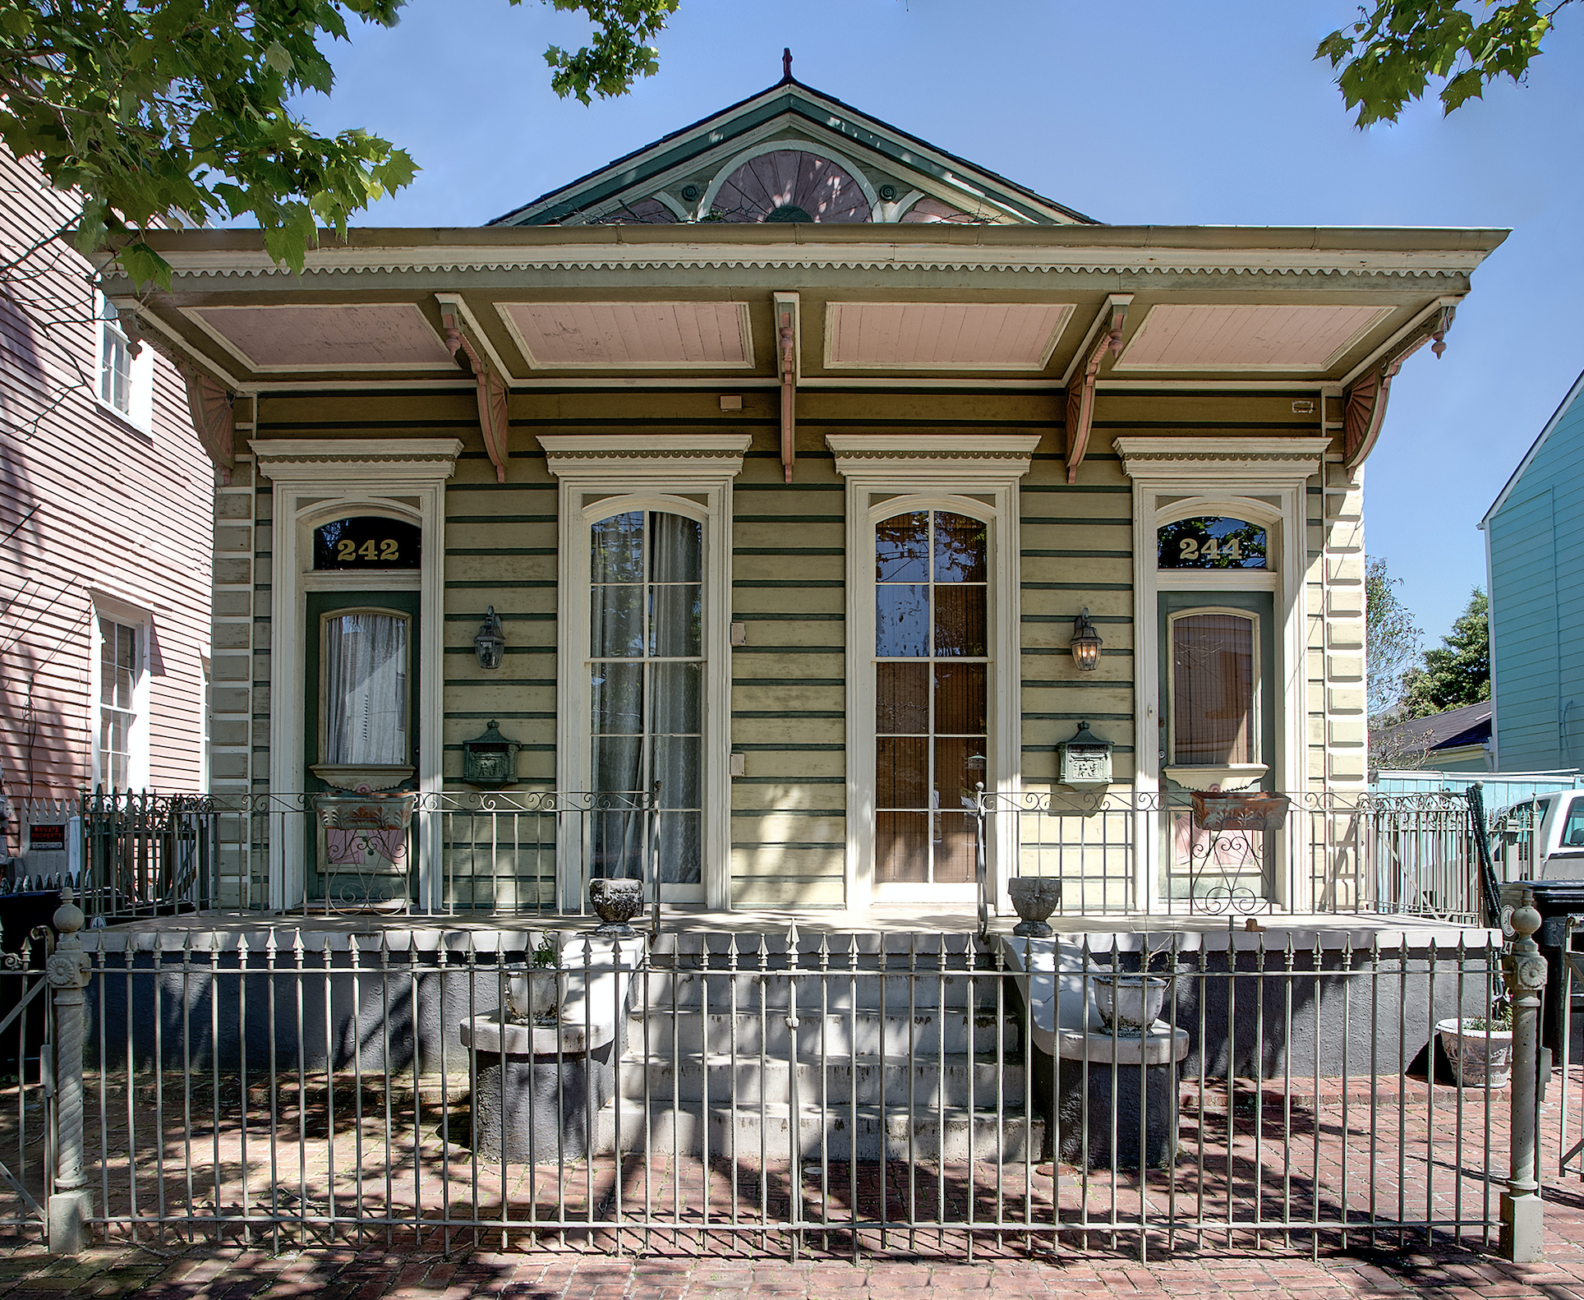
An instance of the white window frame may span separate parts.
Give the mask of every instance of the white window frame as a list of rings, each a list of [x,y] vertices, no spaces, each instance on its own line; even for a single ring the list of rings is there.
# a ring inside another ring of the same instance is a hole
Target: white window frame
[[[146,434],[152,431],[154,371],[154,351],[146,345],[135,347],[120,324],[110,314],[118,309],[99,292],[95,290],[96,317],[98,325],[95,338],[96,348],[96,379],[93,398],[101,408]],[[126,389],[127,405],[124,410],[104,395],[106,342],[117,341],[128,352],[128,369]]]
[[[875,793],[875,525],[881,519],[914,510],[943,510],[970,515],[987,523],[988,743],[986,789],[1005,797],[1021,790],[1020,537],[1019,481],[1029,470],[1038,435],[966,437],[891,433],[887,435],[830,435],[825,439],[846,482],[847,612],[846,699],[847,799],[846,906],[862,910],[879,899],[874,878]],[[1017,853],[1015,817],[997,817],[986,849],[990,903],[998,914],[1007,910],[1006,882]],[[958,901],[975,898],[976,884],[886,887],[883,901]]]
[[[693,517],[704,525],[703,651],[705,662],[703,744],[702,902],[714,911],[731,908],[730,787],[729,765],[731,668],[731,482],[740,471],[751,437],[735,435],[541,435],[549,470],[559,481],[557,788],[565,793],[589,789],[591,708],[589,687],[591,574],[589,531],[595,520],[633,509]],[[586,870],[579,841],[562,845],[558,855],[558,901],[565,912],[583,911]]]
[[[304,790],[306,602],[308,590],[419,590],[420,612],[419,657],[417,786],[425,794],[441,791],[443,780],[444,536],[444,488],[464,444],[459,439],[412,439],[375,442],[282,439],[250,441],[259,474],[272,481],[271,642],[270,793],[290,797]],[[420,570],[313,572],[313,530],[322,523],[354,515],[383,515],[419,525],[423,533]],[[269,907],[279,912],[301,904],[306,879],[303,835],[271,833]],[[426,818],[418,844],[419,902],[433,912],[443,909],[440,818]]]
[[[144,790],[150,786],[149,732],[150,726],[150,640],[153,613],[149,610],[99,592],[91,592],[89,728],[90,734],[90,789],[100,787],[101,746],[100,739],[103,638],[100,626],[100,618],[137,630],[137,672],[133,693],[133,718],[128,741],[128,790]]]
[[[1307,569],[1307,491],[1310,479],[1318,479],[1331,440],[1321,437],[1255,438],[1212,436],[1188,438],[1128,436],[1114,443],[1133,485],[1135,674],[1135,791],[1144,796],[1158,795],[1162,786],[1158,717],[1163,652],[1159,636],[1158,596],[1162,590],[1204,591],[1207,607],[1215,604],[1215,593],[1244,590],[1273,592],[1275,663],[1271,665],[1274,752],[1261,759],[1272,769],[1274,789],[1288,794],[1308,790],[1306,573]],[[1229,516],[1260,524],[1268,530],[1266,570],[1160,570],[1157,559],[1157,530],[1173,521],[1203,515]],[[1290,910],[1305,911],[1309,904],[1300,837],[1307,829],[1301,817],[1290,817],[1286,835],[1278,840],[1274,879],[1277,904]],[[1153,815],[1140,811],[1135,829],[1135,896],[1147,912],[1161,907],[1162,846]]]

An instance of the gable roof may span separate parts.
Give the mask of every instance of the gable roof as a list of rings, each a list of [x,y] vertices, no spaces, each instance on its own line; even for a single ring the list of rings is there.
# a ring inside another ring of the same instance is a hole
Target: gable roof
[[[1584,372],[1581,372],[1563,400],[1528,450],[1494,502],[1482,518],[1478,526],[1482,531],[1492,518],[1506,503],[1526,471],[1553,432],[1584,390]]]
[[[1384,730],[1382,737],[1431,751],[1487,742],[1491,736],[1492,701],[1487,700],[1397,724]]]
[[[658,195],[678,222],[710,216],[685,207],[708,197],[706,175],[716,179],[745,153],[804,144],[875,176],[895,191],[899,208],[915,196],[977,210],[971,219],[1030,225],[1102,224],[991,171],[978,166],[797,81],[788,73],[781,82],[643,147],[490,221],[489,225],[581,224]],[[700,198],[682,199],[682,188],[697,187]]]

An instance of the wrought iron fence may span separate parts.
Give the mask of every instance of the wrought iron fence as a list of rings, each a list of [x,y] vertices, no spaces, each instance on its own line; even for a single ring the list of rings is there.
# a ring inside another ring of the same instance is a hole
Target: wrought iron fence
[[[1058,914],[1073,916],[1139,913],[1233,914],[1370,912],[1478,923],[1484,911],[1475,819],[1462,793],[1387,795],[1310,792],[1301,794],[1098,791],[1091,793],[1054,789],[1011,793],[980,791],[978,847],[981,915],[996,911],[989,894],[988,846],[998,841],[999,824],[1010,818],[1015,851],[1007,877],[1049,877],[1062,882]]]
[[[205,1235],[284,1247],[336,1241],[559,1249],[864,1255],[1021,1253],[1127,1238],[1143,1253],[1185,1244],[1242,1252],[1275,1235],[1324,1247],[1436,1240],[1489,1245],[1507,1172],[1509,1096],[1471,1033],[1452,1064],[1435,1046],[1440,1023],[1490,1018],[1502,953],[1475,930],[1456,940],[1330,947],[1235,927],[1203,934],[1093,936],[1077,944],[950,935],[717,934],[606,938],[581,932],[449,932],[422,948],[410,930],[372,936],[284,931],[99,932],[85,978],[85,1177],[95,1226],[114,1241]],[[0,1143],[28,1149],[22,1110],[0,1109]]]
[[[80,805],[85,868],[79,882],[85,912],[105,923],[207,910],[255,911],[270,907],[270,877],[291,849],[303,866],[301,887],[288,906],[307,914],[391,912],[526,914],[558,913],[557,860],[583,863],[584,875],[634,875],[653,885],[658,869],[655,841],[658,789],[639,793],[533,792],[260,793],[249,795],[194,795],[123,792],[85,794]]]

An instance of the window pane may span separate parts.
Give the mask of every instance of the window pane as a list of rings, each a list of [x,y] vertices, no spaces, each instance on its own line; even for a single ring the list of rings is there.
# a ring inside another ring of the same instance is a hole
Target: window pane
[[[876,527],[876,580],[880,582],[922,582],[928,579],[928,512],[917,512],[897,516],[880,522]]]
[[[976,802],[977,786],[985,781],[986,767],[986,746],[984,738],[947,737],[934,740],[935,770],[934,780],[935,800],[931,806],[944,810],[973,808]]]
[[[928,585],[879,585],[876,589],[876,653],[883,656],[927,656],[929,652]]]
[[[592,588],[591,609],[591,653],[594,658],[642,656],[644,647],[644,618],[643,587],[639,585],[597,585]]]
[[[636,511],[612,516],[592,524],[591,582],[596,583],[619,583],[642,582],[643,575],[644,513]]]
[[[1574,798],[1570,805],[1561,843],[1565,847],[1584,847],[1584,799]]]
[[[403,764],[411,761],[407,735],[407,620],[398,616],[364,613],[333,616],[325,620],[322,649],[327,707],[325,762],[333,764]]]
[[[976,874],[976,853],[977,825],[975,816],[954,813],[942,813],[933,817],[934,829],[934,857],[933,882],[938,883],[958,883],[972,881]]]
[[[935,517],[935,554],[934,575],[936,582],[986,582],[986,526],[984,522],[964,515],[938,511]]]
[[[663,884],[698,884],[701,880],[701,814],[697,812],[664,812],[657,818],[659,876]]]
[[[1236,615],[1204,614],[1180,617],[1172,623],[1174,762],[1184,765],[1212,765],[1257,762],[1253,740],[1253,620]]]
[[[877,689],[877,705],[876,728],[878,734],[927,734],[929,727],[928,700],[929,664],[881,663],[876,665]]]
[[[651,742],[654,752],[653,779],[660,783],[659,806],[668,809],[698,809],[702,804],[700,773],[701,739],[697,736],[655,736]]]
[[[955,735],[982,735],[986,733],[986,665],[979,663],[946,663],[935,666],[935,729],[938,734]]]
[[[986,586],[939,585],[935,588],[936,604],[935,653],[942,656],[982,656],[986,654]]]
[[[702,582],[702,522],[681,516],[656,512],[649,517],[652,533],[651,582]]]
[[[592,730],[597,734],[636,735],[643,730],[643,665],[636,663],[605,663],[594,665],[591,671],[591,690]]]
[[[929,813],[879,812],[876,816],[876,836],[875,873],[878,882],[926,882],[929,877]]]
[[[656,585],[652,589],[653,624],[651,631],[651,653],[658,656],[698,656],[701,652],[702,587],[696,584]]]
[[[591,785],[594,792],[631,794],[641,792],[646,786],[641,768],[643,745],[641,736],[600,736],[592,741]]]
[[[657,733],[682,734],[699,734],[702,730],[702,692],[703,664],[696,663],[659,663],[651,666],[653,727]]]
[[[876,806],[880,808],[923,809],[928,807],[928,740],[923,737],[882,737],[877,740],[876,765]]]

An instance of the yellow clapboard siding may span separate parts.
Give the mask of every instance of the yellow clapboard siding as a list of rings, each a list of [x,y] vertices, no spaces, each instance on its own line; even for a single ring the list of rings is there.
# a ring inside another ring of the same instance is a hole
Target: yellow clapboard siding
[[[753,848],[733,848],[731,858],[731,873],[734,879],[757,879],[784,876],[811,877],[840,877],[845,866],[844,845],[836,844],[814,849],[764,843]]]
[[[844,675],[845,653],[839,650],[828,653],[744,655],[733,656],[733,679],[764,677],[771,677],[779,680],[826,679],[840,678]]]
[[[787,612],[845,614],[845,596],[843,587],[800,588],[749,588],[737,587],[730,593],[733,613],[783,613]]]
[[[761,784],[757,783],[732,782],[732,809],[773,811],[779,809],[794,810],[834,809],[845,807],[845,787],[840,784],[809,784],[790,781]]]
[[[796,712],[801,711],[837,711],[843,709],[844,688],[839,686],[773,685],[746,685],[737,680],[732,686],[732,708],[734,712],[739,710]]]
[[[820,842],[839,848],[845,844],[846,821],[844,816],[798,816],[779,811],[768,811],[758,816],[734,815],[731,820],[733,842]]]
[[[464,685],[451,684],[444,687],[443,701],[445,713],[464,711],[468,712],[501,711],[509,712],[542,711],[554,712],[556,707],[556,690],[554,686],[530,687],[519,685],[504,685],[486,681]]]
[[[794,780],[805,777],[841,777],[845,771],[845,755],[838,750],[808,751],[778,750],[756,751],[745,753],[745,776],[756,779],[771,778]]]
[[[806,555],[739,555],[733,557],[733,581],[783,581],[790,580],[831,582],[844,580],[846,562],[842,556]],[[776,588],[783,591],[794,593],[800,588]],[[797,527],[789,524],[788,529]]]
[[[835,910],[843,907],[845,898],[844,882],[840,877],[812,881],[732,880],[732,903],[735,908],[748,909],[763,907],[797,906]]]
[[[845,737],[844,721],[840,718],[738,718],[732,718],[731,730],[733,744],[843,744]]]
[[[832,620],[805,621],[776,619],[772,620],[748,620],[746,630],[747,640],[744,647],[734,647],[734,655],[739,664],[750,665],[757,659],[769,657],[752,653],[759,648],[794,647],[816,646],[841,648],[844,644],[844,623]]]
[[[446,556],[446,581],[490,581],[508,584],[521,581],[554,582],[557,575],[557,561],[555,555],[545,556],[491,555],[486,556],[456,555]],[[510,545],[502,539],[500,545]]]

